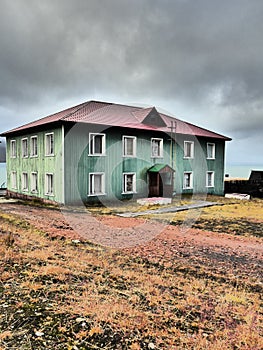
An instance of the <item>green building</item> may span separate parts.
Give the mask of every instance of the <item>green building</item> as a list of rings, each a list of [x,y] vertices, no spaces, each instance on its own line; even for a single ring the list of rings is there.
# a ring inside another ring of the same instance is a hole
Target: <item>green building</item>
[[[157,111],[155,107],[145,108],[94,101],[89,101],[6,132],[1,135],[6,137],[7,152],[6,156],[7,168],[7,192],[9,196],[26,198],[33,197],[65,204],[84,202],[108,201],[152,196],[157,197],[171,197],[176,194],[191,193],[208,193],[220,195],[224,194],[224,165],[225,143],[229,138],[164,114]]]

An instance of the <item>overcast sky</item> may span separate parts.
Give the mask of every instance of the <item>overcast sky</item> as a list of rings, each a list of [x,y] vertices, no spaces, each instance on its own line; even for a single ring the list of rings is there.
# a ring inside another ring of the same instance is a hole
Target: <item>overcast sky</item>
[[[74,0],[0,0],[0,108],[1,132],[76,104],[92,99],[139,105],[153,105],[177,117],[234,138],[227,146],[226,159],[228,164],[238,163],[263,164],[263,0]]]

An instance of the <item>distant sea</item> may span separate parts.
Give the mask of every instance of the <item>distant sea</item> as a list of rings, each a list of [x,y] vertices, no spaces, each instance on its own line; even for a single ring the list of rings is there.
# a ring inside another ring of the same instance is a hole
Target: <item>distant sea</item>
[[[0,163],[0,188],[3,183],[3,187],[6,187],[6,163]]]
[[[250,164],[244,165],[238,164],[240,165],[234,165],[226,164],[225,169],[225,174],[227,174],[232,178],[243,178],[248,179],[250,175],[251,170],[259,170],[263,171],[263,164]]]

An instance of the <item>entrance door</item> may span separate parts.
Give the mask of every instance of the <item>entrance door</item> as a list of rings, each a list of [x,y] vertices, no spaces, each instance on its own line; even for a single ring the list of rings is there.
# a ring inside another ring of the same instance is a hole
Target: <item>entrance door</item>
[[[158,197],[162,196],[162,190],[160,187],[160,177],[159,173],[157,173],[151,172],[153,173],[149,173],[149,197]]]
[[[166,197],[171,198],[173,195],[174,172],[172,168],[167,165],[155,165],[148,170],[149,190],[149,197]]]

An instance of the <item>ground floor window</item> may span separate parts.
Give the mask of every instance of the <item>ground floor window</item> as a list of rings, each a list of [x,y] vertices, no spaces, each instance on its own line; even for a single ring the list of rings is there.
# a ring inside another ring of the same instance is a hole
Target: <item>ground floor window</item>
[[[208,171],[206,174],[206,187],[214,187],[214,172],[212,171]]]
[[[90,173],[89,176],[89,194],[90,196],[101,195],[105,194],[105,174],[103,173]]]
[[[35,193],[38,192],[38,176],[37,172],[32,172],[31,175],[31,192]]]
[[[136,174],[134,173],[124,173],[123,176],[123,193],[135,193],[136,191]]]
[[[28,191],[28,173],[24,172],[22,174],[22,191]]]
[[[193,173],[191,172],[184,172],[183,184],[183,188],[186,189],[192,189],[193,187]]]
[[[47,173],[46,175],[45,182],[45,186],[46,192],[45,190],[46,195],[51,196],[55,195],[54,194],[54,175],[51,173]]]
[[[16,171],[12,171],[11,174],[11,186],[13,189],[17,189],[17,173]]]

